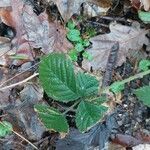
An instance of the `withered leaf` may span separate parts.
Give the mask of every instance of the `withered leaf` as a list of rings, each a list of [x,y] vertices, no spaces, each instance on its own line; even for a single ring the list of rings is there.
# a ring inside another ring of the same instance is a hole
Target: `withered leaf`
[[[126,58],[128,55],[129,51],[138,51],[143,45],[144,44],[148,45],[149,42],[147,37],[145,36],[148,31],[149,30],[141,29],[140,30],[139,24],[136,22],[134,22],[132,26],[127,26],[119,24],[113,23],[110,24],[110,31],[112,31],[108,34],[99,35],[92,38],[90,40],[92,43],[92,48],[88,49],[87,51],[93,56],[93,60],[91,62],[84,60],[83,65],[83,67],[89,70],[91,66],[95,70],[102,69],[100,70],[105,70],[108,59],[109,54],[112,46],[113,46],[115,42],[119,42],[119,46],[120,46],[118,53],[118,57],[116,66],[118,66],[122,65],[123,62],[125,62]]]
[[[35,48],[41,48],[42,52],[47,54],[52,52],[55,51],[62,51],[67,52],[68,49],[72,47],[71,43],[66,39],[66,30],[58,23],[49,23],[47,14],[45,12],[41,14],[38,16],[34,13],[32,8],[30,6],[26,6],[26,7],[23,13],[23,20],[26,33],[27,37],[26,35],[25,39],[30,42],[31,46]]]
[[[75,0],[77,1],[73,0],[55,0],[54,3],[56,3],[57,6],[64,20],[65,21],[66,21],[74,14],[79,13],[81,4],[83,3],[90,2],[97,5],[98,6],[105,8],[109,8],[111,6],[111,2],[108,0],[100,0],[102,1],[96,0]]]

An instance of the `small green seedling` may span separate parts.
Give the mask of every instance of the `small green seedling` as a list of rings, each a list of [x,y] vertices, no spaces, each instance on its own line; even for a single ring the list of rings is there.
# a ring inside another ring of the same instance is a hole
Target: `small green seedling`
[[[12,124],[6,121],[0,121],[0,137],[5,137],[7,135],[12,133],[12,128],[13,130],[12,125]]]
[[[73,20],[69,20],[71,21],[68,21],[67,26],[68,31],[67,36],[68,40],[71,41],[74,46],[74,48],[69,51],[69,56],[71,57],[72,61],[77,61],[78,55],[81,52],[83,52],[83,57],[86,59],[91,60],[92,58],[91,54],[89,53],[85,50],[90,44],[89,39],[86,39],[82,37],[80,32],[77,28],[75,22]]]

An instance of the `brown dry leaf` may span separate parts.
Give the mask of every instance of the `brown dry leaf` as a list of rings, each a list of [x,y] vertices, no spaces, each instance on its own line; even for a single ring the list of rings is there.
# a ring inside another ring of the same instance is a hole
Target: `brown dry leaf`
[[[74,14],[76,13],[78,14],[80,10],[80,7],[82,3],[90,2],[104,8],[109,8],[111,5],[111,1],[109,0],[100,0],[102,1],[98,0],[55,0],[54,3],[56,3],[57,6],[65,22]]]
[[[0,59],[1,57],[0,61],[0,65],[4,66],[7,65],[7,59],[6,61],[5,56],[6,52],[8,54],[14,54],[14,53],[11,49],[10,51],[11,47],[11,42],[9,38],[4,37],[0,37]]]
[[[92,48],[91,48],[87,50],[93,57],[92,61],[91,62],[86,60],[83,61],[83,67],[89,70],[90,70],[91,67],[91,65],[94,70],[102,69],[100,70],[105,70],[108,59],[109,54],[112,46],[113,46],[115,42],[119,42],[119,50],[118,54],[117,65],[115,66],[120,66],[125,61],[127,56],[128,56],[129,50],[132,51],[136,50],[136,51],[140,49],[143,45],[144,44],[148,45],[149,42],[146,36],[145,36],[148,31],[149,30],[141,29],[140,29],[139,25],[137,22],[133,22],[132,26],[127,26],[115,23],[111,23],[110,26],[110,31],[112,31],[108,34],[99,35],[90,39],[90,40],[92,43]]]
[[[72,48],[72,46],[70,42],[66,39],[66,31],[64,27],[57,23],[49,23],[47,14],[45,12],[41,14],[38,16],[34,13],[32,7],[28,6],[26,6],[23,12],[23,19],[25,30],[27,35],[25,38],[31,45],[32,47],[37,48],[41,48],[42,52],[48,54],[46,53],[50,53],[54,51],[62,51],[67,52],[68,49]]]
[[[110,143],[108,145],[108,150],[126,150],[126,148],[118,144]]]

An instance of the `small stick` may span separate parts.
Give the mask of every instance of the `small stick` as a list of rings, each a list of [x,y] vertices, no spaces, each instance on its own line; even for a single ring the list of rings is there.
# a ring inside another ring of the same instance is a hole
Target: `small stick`
[[[19,76],[28,71],[32,68],[38,65],[39,63],[40,62],[37,63],[25,70],[17,74],[13,77],[12,77],[5,81],[1,84],[0,83],[0,87],[1,87],[8,82],[13,80],[15,78]]]
[[[9,85],[10,86],[7,86],[0,88],[0,92],[1,91],[14,87],[18,85],[20,85],[26,82],[39,75],[39,73],[34,73],[34,74],[27,78],[17,83]],[[0,84],[0,86],[1,86],[1,85]]]

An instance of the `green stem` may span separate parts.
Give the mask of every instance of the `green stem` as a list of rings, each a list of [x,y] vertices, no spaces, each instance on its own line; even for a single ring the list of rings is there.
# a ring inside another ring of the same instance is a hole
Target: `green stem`
[[[124,84],[132,81],[139,78],[143,78],[143,76],[150,74],[150,68],[149,70],[142,72],[128,78],[118,82],[120,82],[120,84]],[[100,89],[99,93],[101,94],[102,93],[105,91],[107,91],[111,89],[111,86],[109,86],[103,89]]]
[[[78,103],[82,100],[79,100],[77,101],[65,111],[63,112],[63,116],[64,115],[70,111],[77,105],[78,105]]]
[[[130,77],[126,79],[121,81],[122,84],[124,84],[139,78],[143,78],[143,76],[146,76],[144,75],[150,74],[150,70],[149,70],[142,72]]]

